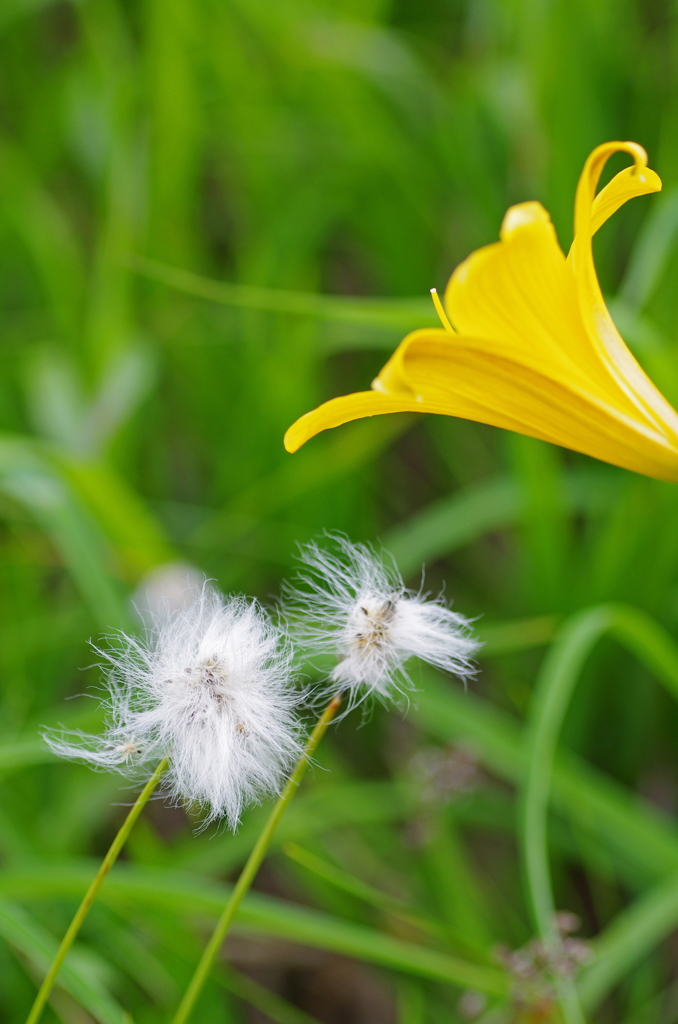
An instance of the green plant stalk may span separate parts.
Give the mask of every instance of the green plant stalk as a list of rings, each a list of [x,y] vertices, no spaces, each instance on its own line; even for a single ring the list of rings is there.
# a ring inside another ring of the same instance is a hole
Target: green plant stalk
[[[316,724],[305,746],[303,753],[270,815],[234,887],[229,900],[217,924],[173,1019],[172,1024],[184,1024],[188,1019],[203,988],[241,902],[251,886],[262,862],[278,825],[288,805],[297,791],[313,754],[341,704],[341,696],[337,696],[329,704]]]
[[[588,609],[573,617],[563,627],[544,664],[534,694],[527,735],[527,768],[524,793],[521,832],[527,888],[537,929],[543,941],[552,945],[556,940],[547,847],[547,811],[558,735],[573,692],[584,664],[595,644],[605,635],[610,635],[630,651],[653,672],[672,695],[678,698],[678,648],[667,632],[643,612],[630,606],[610,604]],[[608,986],[623,973],[615,964],[630,965],[640,949],[648,948],[639,938],[647,930],[654,935],[662,934],[662,917],[669,899],[662,888],[651,894],[638,906],[639,922],[634,919],[634,908],[627,912],[630,926],[622,930],[613,947],[615,956],[606,963],[599,961],[585,971],[580,985],[585,1004],[589,1005],[605,992],[600,979]],[[573,982],[563,981],[558,993],[566,1024],[579,1024],[583,1019]]]
[[[678,649],[670,635],[642,611],[629,605],[607,604],[587,609],[569,620],[560,633],[546,660],[535,692],[527,734],[526,771],[522,807],[521,837],[527,889],[537,929],[544,942],[552,944],[556,938],[553,922],[554,909],[548,860],[547,813],[558,736],[567,707],[587,658],[595,645],[605,634],[610,635],[631,651],[664,685],[673,696],[678,696]],[[628,926],[618,933],[611,927],[615,941],[611,942],[607,962],[604,958],[585,971],[580,986],[585,1005],[590,1007],[635,961],[639,949],[651,948],[651,942],[638,937],[663,935],[663,917],[671,903],[672,879],[627,912]],[[566,1024],[579,1024],[583,1020],[574,983],[564,981],[558,994]]]
[[[142,810],[152,794],[168,765],[168,761],[165,757],[158,765],[135,802],[115,837],[95,877],[89,887],[64,936],[54,959],[41,985],[25,1024],[37,1024],[65,959],[102,885],[115,862]]]
[[[559,941],[555,923],[555,908],[553,900],[548,859],[547,816],[553,766],[560,729],[575,686],[584,663],[591,649],[600,637],[612,627],[614,616],[609,605],[588,610],[572,618],[565,626],[551,649],[540,674],[530,710],[530,721],[527,727],[527,769],[524,792],[521,835],[527,888],[537,931],[547,949],[555,949]],[[571,979],[556,979],[556,992],[565,1024],[583,1024],[584,1020],[574,983]]]

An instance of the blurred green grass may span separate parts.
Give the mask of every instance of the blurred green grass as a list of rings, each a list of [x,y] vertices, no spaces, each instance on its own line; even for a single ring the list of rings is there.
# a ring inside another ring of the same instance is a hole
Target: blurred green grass
[[[329,396],[364,387],[406,330],[433,321],[427,296],[473,248],[494,240],[507,205],[535,197],[549,208],[564,248],[571,241],[573,189],[590,148],[612,137],[641,141],[664,182],[663,195],[630,203],[601,231],[595,247],[600,275],[623,333],[658,385],[678,403],[678,125],[675,4],[662,0],[407,0],[323,3],[319,0],[4,0],[0,14],[0,833],[1,875],[0,1018],[21,1020],[51,937],[60,935],[90,863],[114,832],[126,793],[115,779],[47,760],[35,738],[40,722],[97,722],[93,701],[63,701],[97,683],[87,639],[135,622],[128,599],[153,569],[174,561],[192,564],[221,584],[268,598],[291,567],[295,544],[328,529],[386,543],[416,586],[424,560],[430,589],[443,585],[487,640],[483,670],[468,699],[427,679],[419,710],[404,722],[379,711],[361,731],[345,721],[322,755],[331,773],[316,772],[280,837],[442,922],[448,940],[426,960],[426,941],[392,917],[276,853],[261,880],[269,900],[292,897],[325,914],[299,940],[336,951],[301,967],[286,945],[262,944],[233,963],[288,1000],[286,1009],[227,977],[205,997],[204,1020],[294,1020],[292,1004],[318,1019],[410,1023],[464,1020],[438,957],[526,942],[533,931],[519,876],[512,789],[523,776],[519,728],[544,647],[565,615],[594,603],[626,600],[654,617],[673,635],[678,627],[678,490],[469,422],[406,416],[358,423],[315,439],[293,458],[282,449],[282,434],[295,417]],[[675,705],[640,664],[604,642],[586,668],[564,728],[571,755],[554,782],[553,861],[557,904],[581,914],[584,933],[613,948],[617,913],[647,913],[636,956],[596,991],[595,1021],[666,1024],[675,1019],[675,945],[662,941],[678,920],[678,910],[654,918],[652,899],[672,908],[678,800]],[[134,835],[125,874],[87,926],[70,991],[59,995],[50,1019],[79,1022],[78,997],[98,1021],[119,1019],[122,1005],[142,1024],[165,1020],[213,910],[217,883],[241,862],[260,817],[253,811],[238,836],[195,837],[185,816],[155,807]],[[467,741],[481,764],[472,794],[450,792],[427,804],[416,753]],[[428,967],[397,983],[391,942],[418,943]],[[250,918],[287,936],[277,903]],[[332,959],[337,950],[365,959],[383,967],[365,972]],[[314,988],[324,973],[345,971],[343,990]],[[154,901],[146,870],[162,872],[163,900]]]

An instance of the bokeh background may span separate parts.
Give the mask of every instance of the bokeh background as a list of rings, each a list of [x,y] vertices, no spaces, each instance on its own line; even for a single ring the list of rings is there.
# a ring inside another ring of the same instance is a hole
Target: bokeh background
[[[483,1000],[446,983],[444,969],[399,964],[392,940],[483,959],[497,943],[516,950],[533,935],[516,853],[514,784],[519,774],[520,729],[539,662],[564,615],[600,601],[626,600],[678,630],[678,489],[483,426],[441,417],[382,417],[319,436],[293,457],[283,451],[282,433],[297,416],[332,395],[365,388],[406,331],[436,322],[428,295],[472,249],[495,240],[507,205],[537,198],[550,210],[564,249],[571,241],[574,190],[583,161],[595,144],[618,137],[642,142],[665,185],[662,195],[630,202],[598,233],[595,258],[615,319],[640,361],[672,402],[678,402],[678,24],[674,0],[2,0],[0,27],[0,1020],[22,1021],[51,940],[61,934],[97,858],[107,847],[130,795],[117,778],[51,760],[37,737],[41,723],[98,728],[95,669],[88,639],[137,626],[131,596],[205,573],[222,587],[270,599],[293,568],[295,545],[329,529],[383,544],[396,555],[410,584],[442,587],[486,641],[479,675],[467,696],[452,682],[421,674],[422,697],[407,717],[379,709],[361,729],[359,714],[346,719],[328,740],[316,769],[279,835],[304,849],[277,848],[260,875],[258,895],[201,1007],[201,1020],[227,1024],[421,1024],[483,1019]],[[599,647],[578,688],[563,738],[580,772],[552,824],[552,856],[558,906],[580,915],[582,937],[604,936],[640,893],[678,868],[677,709],[644,668],[610,642]],[[168,1019],[224,890],[252,842],[262,813],[249,813],[239,834],[193,834],[199,816],[155,804],[136,829],[120,869],[84,930],[68,992],[58,991],[44,1020],[122,1022],[121,1005],[143,1024]],[[600,1024],[667,1024],[678,1019],[676,913],[659,895],[661,925],[597,988],[589,1012]],[[633,823],[621,834],[585,800],[593,791]],[[438,922],[438,933],[419,929],[389,901],[397,897]],[[523,1011],[515,1005],[502,1020],[555,1021],[548,1005]]]

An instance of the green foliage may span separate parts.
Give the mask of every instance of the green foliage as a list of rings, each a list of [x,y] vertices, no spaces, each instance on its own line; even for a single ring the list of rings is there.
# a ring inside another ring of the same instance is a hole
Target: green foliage
[[[255,1010],[280,1024],[329,1019],[377,1020],[358,998],[365,990],[399,1024],[519,1021],[517,1006],[503,1014],[508,978],[492,952],[499,943],[516,950],[549,929],[552,907],[578,913],[596,956],[575,982],[587,1019],[598,1024],[666,1024],[675,1019],[675,944],[668,941],[678,922],[677,757],[678,489],[461,420],[399,416],[355,423],[315,439],[292,458],[281,447],[286,426],[322,399],[366,387],[404,332],[436,321],[427,296],[473,248],[494,241],[506,206],[533,197],[545,203],[567,248],[577,175],[590,148],[613,137],[641,141],[666,186],[663,195],[633,201],[600,231],[595,254],[613,314],[635,353],[670,399],[678,404],[678,126],[675,6],[666,0],[392,0],[280,0],[3,0],[0,20],[0,1019],[21,1020],[55,946],[118,825],[129,793],[116,778],[56,762],[37,739],[41,723],[98,728],[96,702],[75,695],[97,692],[88,638],[137,624],[130,600],[162,565],[193,565],[223,586],[268,598],[291,569],[295,545],[327,529],[385,543],[416,587],[424,560],[430,590],[442,585],[485,640],[481,672],[468,693],[422,669],[420,696],[406,719],[378,708],[363,729],[349,716],[331,736],[280,829],[259,886],[242,907],[238,933],[200,1008],[205,1021],[243,1024]],[[249,812],[239,834],[194,835],[195,816],[156,805],[140,820],[83,931],[45,1020],[119,1022],[155,1023],[168,1019],[225,897],[265,818],[266,807]]]

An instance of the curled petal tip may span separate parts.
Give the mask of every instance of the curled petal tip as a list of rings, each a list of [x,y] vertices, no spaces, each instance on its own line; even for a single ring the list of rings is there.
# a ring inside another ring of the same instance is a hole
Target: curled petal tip
[[[364,416],[373,415],[376,410],[372,408],[371,399],[377,396],[372,392],[364,392],[336,398],[324,403],[315,409],[303,415],[292,424],[284,436],[284,447],[290,453],[294,453],[315,435],[325,430]]]
[[[314,433],[304,429],[304,422],[309,414],[307,414],[294,422],[286,432],[283,441],[284,446],[287,452],[291,454],[296,452]]]
[[[287,451],[292,453],[298,450],[304,443],[317,434],[327,429],[342,425],[353,420],[371,416],[397,412],[419,411],[416,397],[399,394],[392,394],[384,390],[380,392],[375,390],[360,392],[339,397],[329,401],[301,417],[289,428],[284,438],[284,445]]]

